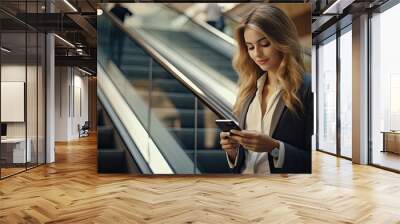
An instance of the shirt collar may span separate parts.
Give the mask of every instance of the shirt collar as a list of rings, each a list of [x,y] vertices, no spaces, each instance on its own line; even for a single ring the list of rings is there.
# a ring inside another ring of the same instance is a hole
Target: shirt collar
[[[258,92],[262,91],[263,88],[267,79],[267,73],[264,73],[264,74],[260,76],[257,80],[257,90]],[[278,94],[282,89],[280,85],[277,85],[275,89],[272,91],[276,91]]]
[[[265,83],[267,77],[267,73],[266,73],[262,75],[257,79],[257,88],[258,90],[262,89]]]

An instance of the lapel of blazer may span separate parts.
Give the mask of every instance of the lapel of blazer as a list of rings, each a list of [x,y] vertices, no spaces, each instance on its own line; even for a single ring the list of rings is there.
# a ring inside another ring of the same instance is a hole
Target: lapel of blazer
[[[281,116],[283,113],[285,106],[285,105],[281,96],[278,101],[275,109],[272,116],[271,124],[270,128],[270,132],[269,132],[271,137],[272,137],[275,131],[277,125],[279,121]]]
[[[243,108],[240,114],[239,119],[239,126],[243,131],[245,128],[246,117],[250,104],[254,98],[256,94],[256,90],[254,90],[245,101],[243,107]]]
[[[270,136],[272,137],[274,133],[281,116],[282,115],[285,108],[285,105],[283,100],[281,96],[279,99],[272,117],[270,129]],[[245,128],[246,116],[250,105],[255,96],[256,92],[255,90],[246,100],[244,103],[242,111],[239,117],[239,125],[241,129],[244,129]]]

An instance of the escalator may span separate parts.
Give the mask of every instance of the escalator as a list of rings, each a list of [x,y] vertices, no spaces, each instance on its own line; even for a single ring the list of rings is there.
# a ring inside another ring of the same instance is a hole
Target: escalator
[[[142,29],[147,33],[153,37],[164,43],[168,43],[169,47],[175,51],[181,54],[186,56],[186,59],[190,60],[192,63],[201,64],[202,68],[207,67],[222,74],[223,76],[228,78],[231,82],[236,82],[238,77],[232,66],[232,57],[223,54],[206,44],[202,42],[197,40],[187,31],[170,30]]]
[[[222,85],[231,92],[224,102],[230,103],[236,94],[236,83],[239,77],[232,66],[232,62],[235,46],[234,40],[220,32],[213,29],[206,23],[201,24],[187,16],[177,11],[167,4],[132,4],[127,6],[131,11],[135,13],[135,16],[125,22],[124,27],[130,32],[134,32],[141,36],[162,55],[167,58],[180,70],[191,75],[193,79],[208,85],[212,82],[218,83],[218,86]]]
[[[138,173],[175,174],[230,173],[225,154],[219,144],[219,130],[216,126],[214,120],[220,118],[235,119],[231,112],[234,93],[231,87],[237,77],[232,68],[228,53],[223,50],[219,52],[200,41],[184,30],[162,30],[151,28],[144,29],[140,28],[134,29],[125,27],[111,15],[106,12],[98,18],[98,94],[100,103],[112,121],[115,130],[121,138],[127,151],[132,159]],[[107,156],[99,149],[99,163],[103,162],[107,163]],[[165,50],[165,43],[169,43],[169,52]],[[103,171],[107,173],[107,167],[103,167]]]

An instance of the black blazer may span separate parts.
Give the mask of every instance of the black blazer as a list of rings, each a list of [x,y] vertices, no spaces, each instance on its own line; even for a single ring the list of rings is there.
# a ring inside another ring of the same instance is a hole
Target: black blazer
[[[272,117],[271,125],[270,129],[271,137],[284,143],[285,150],[284,163],[282,168],[275,168],[273,164],[273,158],[269,153],[268,156],[269,164],[271,173],[311,173],[311,139],[313,132],[313,94],[311,90],[311,75],[304,75],[303,82],[297,94],[303,105],[303,111],[300,111],[296,114],[290,111],[284,104],[282,98],[279,100]],[[245,126],[246,117],[250,104],[255,96],[256,90],[246,100],[239,118],[239,125],[243,130]],[[237,165],[230,170],[235,173],[240,173],[244,167],[245,157],[245,149],[240,145]]]

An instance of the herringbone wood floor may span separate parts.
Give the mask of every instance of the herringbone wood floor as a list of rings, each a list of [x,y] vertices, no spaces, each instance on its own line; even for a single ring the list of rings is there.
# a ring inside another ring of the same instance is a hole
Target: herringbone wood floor
[[[286,176],[274,175],[266,177],[236,176],[191,176],[187,177],[161,176],[99,175],[96,171],[96,140],[91,137],[67,144],[57,144],[56,153],[57,163],[40,167],[0,181],[0,223],[153,223],[374,223],[400,223],[400,175],[368,166],[351,165],[351,162],[318,152],[313,154],[313,175],[292,175]]]

